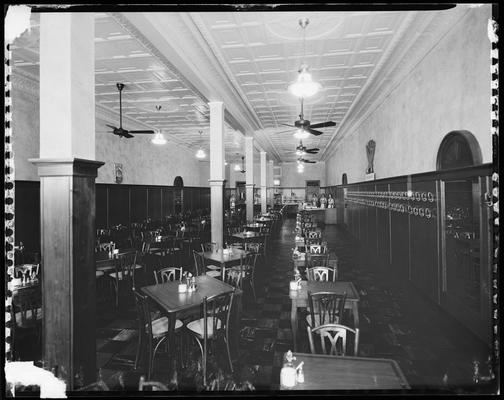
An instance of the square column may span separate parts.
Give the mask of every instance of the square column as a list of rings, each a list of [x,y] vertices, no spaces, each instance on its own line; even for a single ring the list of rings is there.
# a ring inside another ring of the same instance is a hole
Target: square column
[[[274,175],[274,164],[273,160],[269,160],[268,162],[267,169],[267,186],[272,188],[274,185],[273,177]],[[274,201],[273,190],[268,200],[271,207],[275,206],[274,205]]]
[[[245,139],[245,143],[246,183],[246,217],[247,221],[253,221],[254,217],[254,161],[253,148],[254,140],[252,136],[246,136]]]
[[[261,186],[261,211],[262,213],[266,213],[267,209],[267,171],[266,152],[261,150],[260,154]]]
[[[223,102],[209,102],[210,114],[210,178],[209,182],[211,190],[211,241],[216,243],[221,248],[224,242],[223,238],[224,226],[224,190],[225,180],[224,137],[224,107]]]
[[[40,158],[29,160],[37,166],[40,178],[41,230],[41,279],[43,318],[42,323],[43,360],[46,368],[56,370],[57,376],[66,381],[68,391],[81,385],[96,381],[95,302],[95,268],[94,251],[95,229],[95,181],[97,170],[104,163],[95,161],[94,35],[94,17],[92,13],[42,13],[40,20]]]

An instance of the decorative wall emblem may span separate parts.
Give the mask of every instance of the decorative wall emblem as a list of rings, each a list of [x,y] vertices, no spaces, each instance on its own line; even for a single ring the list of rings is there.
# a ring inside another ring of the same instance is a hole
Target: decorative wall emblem
[[[123,182],[123,164],[121,163],[114,163],[115,169],[115,182],[119,184]]]
[[[368,162],[368,166],[366,172],[368,174],[370,174],[374,172],[373,164],[375,151],[375,142],[374,140],[370,140],[367,144],[366,146],[366,150]]]

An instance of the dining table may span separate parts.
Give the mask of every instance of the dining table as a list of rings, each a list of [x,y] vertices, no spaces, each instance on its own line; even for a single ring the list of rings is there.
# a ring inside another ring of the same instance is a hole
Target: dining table
[[[240,261],[242,257],[250,253],[240,248],[232,247],[229,249],[222,249],[207,251],[201,253],[205,259],[219,264],[221,268],[222,278],[223,280],[225,277],[225,269],[228,264],[234,264]]]
[[[263,239],[266,235],[263,233],[261,233],[253,231],[246,231],[244,232],[240,232],[232,234],[231,236],[235,238],[240,239],[244,241],[252,239],[259,239],[259,238]]]
[[[303,362],[304,382],[297,382],[291,390],[355,390],[376,391],[380,392],[387,391],[399,392],[409,390],[410,386],[396,361],[391,359],[326,355],[322,354],[298,353],[292,353],[295,358],[294,365],[296,366]]]
[[[312,293],[321,292],[328,292],[340,294],[347,293],[345,308],[351,310],[353,321],[353,328],[359,329],[359,316],[358,312],[359,294],[353,283],[346,281],[300,281],[298,290],[289,290],[289,296],[291,300],[291,326],[293,338],[294,350],[297,350],[298,315],[298,308],[307,308],[308,304],[308,290]]]
[[[261,223],[257,222],[255,223],[249,223],[243,226],[244,229],[251,231],[261,231],[259,230],[267,225],[265,223]]]
[[[222,281],[211,277],[207,275],[200,275],[195,277],[196,283],[196,290],[192,292],[179,293],[178,290],[179,281],[169,281],[164,283],[146,286],[139,290],[158,306],[167,316],[169,320],[168,327],[168,332],[169,350],[171,354],[170,360],[176,359],[173,350],[175,346],[174,341],[175,337],[174,333],[174,329],[177,316],[182,315],[187,316],[194,315],[199,316],[200,312],[200,307],[203,303],[204,298],[232,292],[235,289],[235,298],[233,310],[235,328],[239,328],[239,316],[241,309],[241,291]],[[235,355],[238,343],[236,337],[235,340],[230,340],[234,345]]]

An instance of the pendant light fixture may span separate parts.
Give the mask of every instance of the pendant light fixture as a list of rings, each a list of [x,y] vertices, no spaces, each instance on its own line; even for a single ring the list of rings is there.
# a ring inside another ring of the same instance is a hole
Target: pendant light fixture
[[[245,170],[244,158],[246,158],[243,156],[241,157],[242,161],[241,166],[237,162],[234,167],[234,171],[243,173],[247,172]]]
[[[204,150],[202,149],[201,144],[200,145],[200,146],[197,152],[196,153],[196,158],[202,159],[206,157],[206,154]],[[200,143],[201,143],[201,138],[202,132],[201,130],[199,131],[200,137]]]
[[[167,143],[167,141],[164,137],[160,130],[156,130],[156,132],[153,138],[151,139],[151,143],[158,145],[163,145]],[[161,105],[156,105],[155,107],[158,112],[161,110]]]
[[[301,18],[298,22],[302,29],[303,35],[303,57],[301,65],[298,71],[297,80],[289,86],[289,90],[294,96],[299,97],[306,98],[312,96],[318,92],[321,88],[321,85],[317,82],[313,82],[308,66],[305,61],[306,53],[305,34],[305,30],[309,22],[309,18]]]

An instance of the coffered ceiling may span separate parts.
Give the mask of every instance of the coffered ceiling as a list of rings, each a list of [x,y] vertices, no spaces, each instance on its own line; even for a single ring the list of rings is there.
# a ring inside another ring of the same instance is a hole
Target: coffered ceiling
[[[332,120],[336,123],[335,127],[319,129],[325,133],[303,140],[305,146],[321,148],[320,154],[305,157],[316,161],[323,160],[328,154],[327,148],[337,136],[341,126],[351,115],[352,108],[365,97],[370,86],[385,75],[385,66],[405,56],[406,50],[400,43],[413,27],[418,28],[421,19],[426,27],[430,17],[421,12],[287,12],[95,13],[95,90],[97,110],[97,135],[108,135],[105,123],[117,125],[119,104],[116,82],[124,82],[123,101],[124,128],[129,129],[147,128],[161,130],[167,139],[193,150],[203,144],[208,150],[209,134],[209,101],[222,100],[226,107],[226,159],[233,162],[244,153],[244,136],[254,135],[257,150],[266,150],[269,158],[278,162],[295,160],[295,148],[299,141],[293,137],[294,131],[282,124],[293,124],[299,117],[300,101],[286,90],[296,78],[298,69],[303,59],[308,65],[314,79],[322,85],[322,90],[311,98],[305,99],[304,118],[316,123]],[[32,28],[13,44],[13,72],[38,81],[39,44],[39,14],[32,12]],[[297,22],[302,17],[310,18],[305,33],[305,52],[303,56],[302,29]]]

